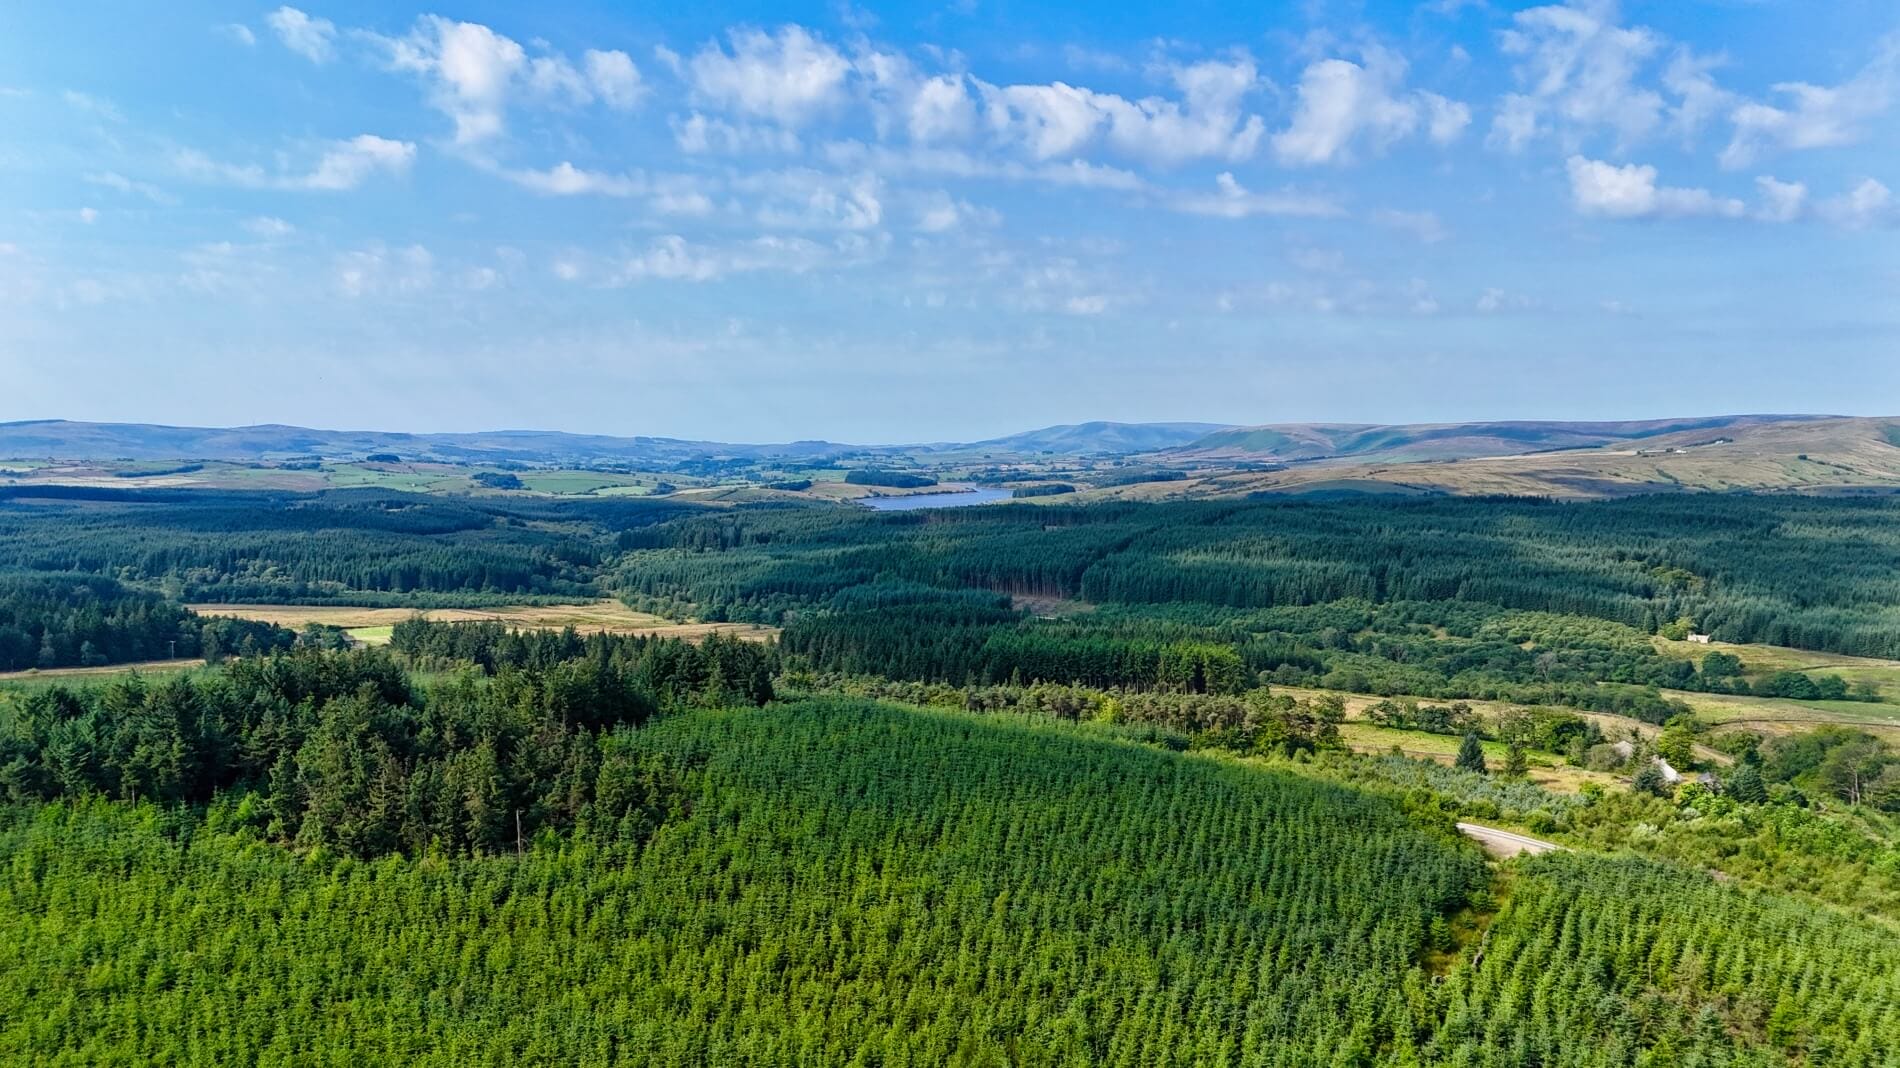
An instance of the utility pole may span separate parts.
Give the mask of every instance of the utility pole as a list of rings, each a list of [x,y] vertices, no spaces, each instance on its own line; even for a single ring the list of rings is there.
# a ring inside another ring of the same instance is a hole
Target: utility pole
[[[521,821],[521,813],[519,809],[515,809],[515,821],[517,833],[517,855],[519,859],[523,854],[523,845]]]
[[[170,641],[170,659],[176,659],[176,640],[174,639]]]

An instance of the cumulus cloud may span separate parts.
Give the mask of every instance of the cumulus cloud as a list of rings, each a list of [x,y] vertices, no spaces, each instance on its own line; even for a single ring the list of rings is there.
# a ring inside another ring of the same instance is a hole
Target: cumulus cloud
[[[641,74],[629,55],[620,51],[605,51],[589,49],[583,55],[583,63],[587,82],[607,106],[619,110],[631,109],[645,92]]]
[[[1231,173],[1223,172],[1216,177],[1216,190],[1211,193],[1189,193],[1176,196],[1171,204],[1175,209],[1186,213],[1233,219],[1261,216],[1323,217],[1340,215],[1344,212],[1336,203],[1326,198],[1289,191],[1261,193],[1248,190],[1237,181]]]
[[[683,66],[695,95],[707,104],[763,118],[794,128],[839,104],[852,64],[833,46],[798,25],[786,25],[774,35],[752,28],[735,29],[728,34],[730,52],[716,41],[709,42]]]
[[[1817,206],[1817,213],[1826,221],[1848,229],[1864,229],[1893,219],[1892,197],[1889,189],[1877,180],[1867,178],[1846,193],[1822,202]]]
[[[601,195],[622,197],[644,195],[650,190],[644,176],[636,174],[615,174],[577,168],[570,162],[564,161],[546,170],[520,169],[502,171],[503,176],[514,183],[538,193],[557,196],[588,195]]]
[[[1363,65],[1336,58],[1317,61],[1304,68],[1297,90],[1297,103],[1289,126],[1272,137],[1275,154],[1286,165],[1307,165],[1346,162],[1352,158],[1355,144],[1364,142],[1375,152],[1416,133],[1422,126],[1430,140],[1443,145],[1458,138],[1471,120],[1469,106],[1429,92],[1404,90],[1405,63],[1398,56],[1383,49],[1370,49]]]
[[[1756,213],[1757,217],[1765,221],[1780,223],[1795,221],[1803,215],[1807,206],[1808,190],[1805,184],[1797,182],[1784,182],[1766,175],[1756,178],[1761,204]]]
[[[952,197],[948,192],[939,190],[924,197],[918,207],[915,229],[924,233],[944,233],[975,225],[996,225],[1002,218],[996,211]]]
[[[1046,159],[1074,154],[1095,136],[1104,117],[1095,105],[1093,92],[1060,82],[1043,85],[983,86],[987,124],[999,140],[1019,145],[1036,159]]]
[[[264,20],[285,47],[314,63],[323,64],[334,56],[335,25],[327,19],[313,17],[298,9],[283,5],[267,15]],[[246,28],[243,33],[248,37],[251,32]]]
[[[427,87],[430,103],[452,119],[455,126],[454,143],[465,148],[480,145],[504,133],[507,108],[515,99],[580,106],[599,101],[615,109],[632,108],[645,91],[638,69],[626,52],[585,51],[579,66],[558,53],[530,56],[524,46],[484,25],[427,15],[420,17],[408,35],[399,39],[367,35],[384,49],[390,69],[417,74]]]
[[[685,118],[674,117],[671,122],[676,144],[682,152],[697,155],[708,154],[793,153],[801,148],[801,140],[795,132],[771,123],[733,123],[724,119],[695,112]]]
[[[1618,165],[1573,155],[1567,161],[1573,204],[1583,214],[1614,218],[1705,216],[1740,217],[1746,210],[1741,201],[1716,197],[1705,189],[1667,187],[1657,184],[1658,172],[1654,166],[1636,164]]]
[[[181,172],[195,178],[250,188],[319,191],[342,191],[356,188],[377,173],[399,174],[407,170],[416,154],[412,143],[363,134],[351,139],[329,143],[309,171],[303,172],[270,172],[255,164],[233,164],[214,160],[196,150],[185,150],[175,154],[174,163]]]
[[[905,127],[911,140],[925,143],[955,140],[969,135],[976,125],[975,103],[966,86],[964,77],[959,74],[944,74],[921,80],[909,98],[905,114]]]
[[[1179,98],[1152,96],[1134,100],[1061,82],[999,86],[976,82],[982,98],[984,124],[999,143],[1017,147],[1041,161],[1075,155],[1099,141],[1119,154],[1167,167],[1196,159],[1241,160],[1252,156],[1264,134],[1264,120],[1245,111],[1242,103],[1261,84],[1253,60],[1243,57],[1173,65],[1166,70]]]
[[[1769,151],[1812,149],[1854,144],[1864,138],[1871,121],[1888,111],[1900,86],[1900,36],[1884,41],[1879,55],[1853,78],[1839,86],[1827,87],[1801,82],[1780,83],[1771,87],[1783,106],[1751,101],[1737,106],[1730,115],[1734,128],[1732,139],[1719,158],[1725,168],[1745,167]]]
[[[868,172],[847,176],[830,175],[814,170],[802,169],[793,171],[756,173],[736,179],[730,184],[735,192],[761,195],[764,199],[754,216],[761,225],[777,229],[820,229],[871,230],[879,225],[883,217],[883,180]]]
[[[1639,71],[1662,49],[1665,39],[1648,28],[1619,26],[1614,0],[1573,0],[1569,4],[1537,7],[1518,12],[1502,37],[1502,51],[1518,59],[1515,75],[1522,89],[1503,98],[1490,135],[1490,144],[1516,151],[1539,133],[1546,118],[1576,133],[1607,127],[1624,145],[1635,143],[1655,130],[1664,117],[1665,99],[1657,90],[1637,83]],[[1694,81],[1692,68],[1678,70],[1683,85]],[[1685,118],[1697,115],[1693,110],[1677,114]]]

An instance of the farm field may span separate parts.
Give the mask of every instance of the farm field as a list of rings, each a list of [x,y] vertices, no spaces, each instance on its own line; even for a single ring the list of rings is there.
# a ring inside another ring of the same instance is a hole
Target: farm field
[[[1872,658],[1754,643],[1731,643],[1715,641],[1706,644],[1672,640],[1659,636],[1652,639],[1658,653],[1671,658],[1698,662],[1710,652],[1721,652],[1735,655],[1742,661],[1744,674],[1751,679],[1783,671],[1841,676],[1850,686],[1863,683],[1872,684],[1883,697],[1900,700],[1900,660]]]
[[[188,606],[201,615],[233,617],[298,629],[314,624],[342,628],[363,644],[386,644],[393,625],[418,615],[436,622],[500,622],[524,629],[557,630],[572,626],[577,632],[694,638],[717,634],[762,641],[776,633],[776,628],[756,624],[683,622],[633,610],[613,599],[578,604],[506,606],[479,608],[401,608],[336,606],[199,604]]]
[[[30,687],[41,684],[50,685],[58,683],[86,683],[135,671],[145,674],[168,674],[204,668],[204,661],[196,658],[174,659],[125,663],[88,667],[73,667],[0,672],[0,688]]]
[[[1842,725],[1868,732],[1894,743],[1900,743],[1900,706],[1884,703],[1841,701],[1800,701],[1782,698],[1665,691],[1665,695],[1687,703],[1699,719],[1713,727],[1736,727],[1770,735],[1799,733],[1824,725]]]

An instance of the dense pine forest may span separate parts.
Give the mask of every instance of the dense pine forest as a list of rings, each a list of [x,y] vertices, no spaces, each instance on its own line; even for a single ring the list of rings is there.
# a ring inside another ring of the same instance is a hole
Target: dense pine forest
[[[593,787],[565,784],[561,796],[584,798],[572,827],[355,861],[349,849],[295,855],[269,843],[287,832],[255,790],[230,790],[200,809],[104,801],[96,793],[11,812],[0,842],[0,1052],[10,1059],[231,1062],[694,1064],[1038,1064],[1879,1065],[1900,1040],[1900,940],[1887,929],[1650,861],[1547,856],[1498,886],[1473,847],[1389,794],[1132,743],[1113,729],[810,700],[755,711],[683,710],[640,727],[602,725]],[[354,698],[329,698],[318,719],[355,724]],[[344,675],[376,668],[347,657],[327,662]],[[502,768],[541,759],[514,745]]]
[[[1882,1065],[1900,1045],[1900,859],[1887,810],[1900,809],[1900,759],[1871,735],[1840,726],[1774,737],[1698,734],[1685,695],[1769,695],[1881,710],[1892,694],[1824,672],[1749,671],[1731,654],[1666,656],[1653,638],[1691,633],[1849,653],[1900,653],[1900,511],[1885,501],[1687,496],[1588,504],[1457,500],[1077,506],[1020,504],[935,512],[426,497],[367,490],[304,495],[87,490],[0,499],[0,671],[202,656],[202,671],[0,686],[0,1059],[78,1063],[1081,1064],[1711,1066]],[[186,601],[440,606],[606,598],[685,619],[761,621],[782,629],[766,642],[516,630],[499,623],[397,622],[384,650],[338,649],[344,635],[195,616]],[[1347,751],[1344,694],[1382,695],[1363,723],[1455,744],[1459,765]],[[1555,837],[1579,851],[1495,864],[1451,828],[1455,819],[1489,820]],[[1524,779],[1530,750],[1580,768],[1620,759],[1624,784],[1557,794]],[[1706,781],[1664,782],[1652,756],[1713,770]],[[1587,715],[1594,710],[1668,725],[1646,739]]]
[[[227,618],[203,618],[154,592],[129,588],[110,579],[83,574],[0,574],[0,673],[37,668],[92,667],[124,662],[259,653],[290,647],[299,635],[272,625]]]

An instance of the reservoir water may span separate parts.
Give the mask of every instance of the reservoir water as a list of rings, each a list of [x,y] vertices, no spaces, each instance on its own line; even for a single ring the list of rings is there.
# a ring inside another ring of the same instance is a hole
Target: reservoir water
[[[1010,499],[1013,493],[1009,489],[990,487],[972,487],[958,491],[897,496],[869,497],[859,498],[860,503],[877,510],[907,510],[925,508],[959,507],[991,503]]]

